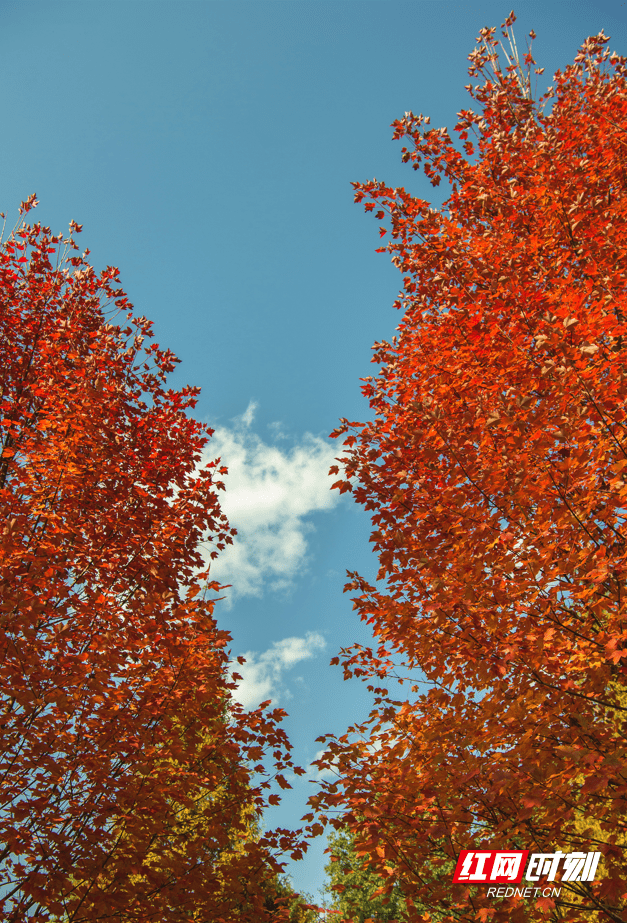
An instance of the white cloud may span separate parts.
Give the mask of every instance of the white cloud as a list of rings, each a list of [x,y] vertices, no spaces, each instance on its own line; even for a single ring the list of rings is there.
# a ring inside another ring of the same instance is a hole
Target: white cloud
[[[330,510],[339,500],[338,492],[330,489],[329,467],[333,464],[337,448],[330,440],[307,434],[293,447],[283,449],[266,443],[251,430],[256,406],[252,402],[243,415],[235,419],[233,428],[217,427],[206,451],[208,459],[220,456],[229,473],[223,478],[227,490],[220,494],[221,505],[231,524],[239,531],[233,543],[211,564],[211,578],[232,586],[227,598],[231,600],[237,596],[261,596],[266,585],[275,590],[287,589],[306,565],[307,549],[306,533],[314,527],[307,520],[308,515],[317,511]],[[272,425],[276,437],[285,439],[278,426]]]
[[[243,655],[247,661],[242,665],[235,663],[231,666],[242,678],[232,696],[245,707],[250,707],[269,699],[276,705],[280,696],[289,697],[290,693],[283,684],[283,673],[302,661],[315,657],[327,645],[320,633],[308,632],[304,638],[290,637],[274,643],[270,649],[260,654],[250,651]]]

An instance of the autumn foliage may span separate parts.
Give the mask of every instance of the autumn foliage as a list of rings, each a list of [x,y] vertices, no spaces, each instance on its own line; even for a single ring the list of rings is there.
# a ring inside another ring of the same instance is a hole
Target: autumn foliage
[[[376,644],[343,651],[345,675],[365,677],[375,691],[376,705],[368,721],[328,744],[327,762],[340,774],[313,803],[351,828],[357,848],[393,889],[400,882],[411,920],[423,919],[424,905],[445,921],[627,920],[626,836],[627,832],[627,403],[627,64],[608,51],[604,34],[587,40],[571,67],[557,73],[547,94],[535,99],[536,65],[529,51],[519,63],[514,44],[504,58],[493,29],[485,29],[470,62],[475,109],[459,112],[455,139],[410,112],[392,126],[406,162],[450,190],[441,209],[383,182],[355,183],[356,195],[391,234],[386,250],[404,277],[398,336],[373,348],[379,373],[364,384],[374,418],[368,423],[344,422],[339,486],[372,513],[372,542],[380,563],[376,585],[350,574],[355,607],[374,632]],[[602,851],[597,882],[563,884],[560,898],[488,898],[486,888],[470,889],[443,873],[463,848]],[[512,16],[503,27],[504,38],[511,38]]]
[[[0,753],[0,904],[5,921],[213,921],[284,919],[281,897],[272,891],[282,854],[300,855],[299,839],[287,830],[251,835],[272,778],[291,765],[288,740],[277,724],[282,714],[261,708],[245,713],[231,699],[226,632],[218,629],[213,613],[218,586],[208,582],[208,564],[233,535],[219,506],[221,464],[202,460],[211,431],[189,416],[197,390],[168,391],[165,380],[176,358],[151,342],[150,322],[134,315],[112,266],[97,275],[74,241],[77,224],[65,240],[39,225],[22,223],[0,247],[0,388],[2,451],[0,471]],[[24,213],[34,205],[34,196],[21,207]]]

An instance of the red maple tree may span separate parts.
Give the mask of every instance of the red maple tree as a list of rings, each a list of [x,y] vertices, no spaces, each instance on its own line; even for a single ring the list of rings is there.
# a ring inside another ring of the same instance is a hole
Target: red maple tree
[[[75,244],[76,223],[66,239],[37,224],[21,223],[0,247],[0,410],[2,445],[0,472],[0,845],[2,919],[8,921],[208,921],[283,919],[280,902],[272,897],[281,855],[301,855],[299,836],[284,830],[253,836],[255,819],[267,801],[271,777],[287,787],[282,771],[292,766],[288,740],[278,725],[282,712],[261,707],[246,714],[232,699],[227,647],[231,636],[218,628],[213,612],[218,585],[209,581],[206,559],[215,557],[233,535],[219,505],[220,462],[202,463],[210,431],[190,416],[198,389],[167,390],[166,379],[177,359],[151,342],[151,324],[134,313],[112,266],[97,274]],[[25,214],[36,203],[33,195],[20,209]],[[263,767],[269,752],[271,775]]]
[[[627,584],[627,357],[625,324],[627,232],[627,61],[609,52],[604,34],[589,39],[543,97],[534,98],[534,62],[530,51],[519,61],[511,30],[513,13],[502,28],[512,47],[504,60],[494,29],[482,29],[479,47],[470,56],[476,111],[459,112],[455,144],[446,129],[429,129],[429,120],[410,112],[393,126],[405,162],[424,170],[434,186],[448,181],[451,192],[441,208],[381,182],[355,183],[357,201],[380,220],[389,217],[390,243],[384,248],[403,275],[402,318],[393,342],[376,343],[373,358],[381,370],[363,386],[375,418],[366,423],[344,421],[335,435],[345,437],[338,487],[372,512],[372,541],[380,563],[377,584],[349,575],[356,609],[374,632],[376,644],[342,651],[345,675],[366,677],[377,698],[370,719],[338,739],[328,737],[325,764],[339,774],[312,803],[351,829],[358,849],[392,886],[400,881],[411,919],[450,921],[626,920],[627,746]],[[535,852],[601,851],[597,882],[559,882],[561,893],[496,898],[484,888],[452,883],[451,866],[462,848],[529,849]],[[409,685],[408,695],[389,690],[392,675]]]

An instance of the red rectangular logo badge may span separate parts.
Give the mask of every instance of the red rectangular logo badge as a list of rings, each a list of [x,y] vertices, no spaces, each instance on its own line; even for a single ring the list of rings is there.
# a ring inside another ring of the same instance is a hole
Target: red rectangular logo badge
[[[490,883],[516,884],[521,882],[529,852],[528,850],[499,851],[495,850],[463,850],[458,859],[453,881],[457,883]]]

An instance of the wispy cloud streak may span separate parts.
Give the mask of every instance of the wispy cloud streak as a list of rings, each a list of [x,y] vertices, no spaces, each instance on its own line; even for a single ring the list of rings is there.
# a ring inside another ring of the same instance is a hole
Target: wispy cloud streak
[[[326,647],[325,640],[319,633],[308,632],[305,637],[290,637],[274,643],[267,651],[260,653],[250,651],[243,655],[246,661],[243,665],[233,664],[233,670],[242,677],[232,696],[245,707],[252,707],[270,698],[276,706],[281,696],[290,697],[289,691],[284,685],[283,674],[293,668],[296,664],[314,657]]]

